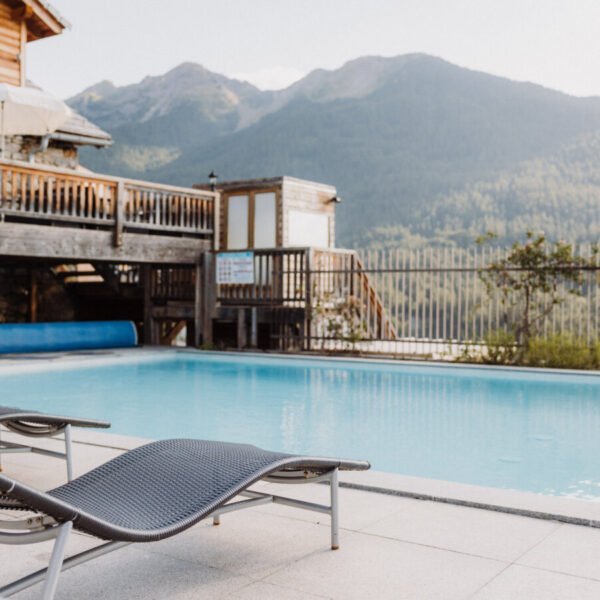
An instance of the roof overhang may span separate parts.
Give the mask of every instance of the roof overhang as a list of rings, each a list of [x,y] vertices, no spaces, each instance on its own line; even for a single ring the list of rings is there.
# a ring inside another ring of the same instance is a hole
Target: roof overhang
[[[99,148],[112,146],[114,142],[110,139],[74,134],[61,131],[57,131],[49,134],[49,139],[57,141],[72,143],[78,145],[87,145]]]
[[[24,18],[27,28],[27,41],[33,41],[60,34],[71,25],[62,17],[58,11],[44,0],[9,0],[15,11],[15,17]]]

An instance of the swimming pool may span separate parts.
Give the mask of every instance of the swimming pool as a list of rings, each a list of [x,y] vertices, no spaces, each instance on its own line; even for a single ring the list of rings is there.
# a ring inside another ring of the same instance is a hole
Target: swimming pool
[[[98,366],[41,370],[25,373],[0,371],[0,403],[111,420],[114,433],[152,438],[193,437],[253,443],[268,449],[369,459],[377,470],[467,483],[600,500],[600,376],[560,374],[491,369],[351,361],[318,360],[191,352],[167,352]]]

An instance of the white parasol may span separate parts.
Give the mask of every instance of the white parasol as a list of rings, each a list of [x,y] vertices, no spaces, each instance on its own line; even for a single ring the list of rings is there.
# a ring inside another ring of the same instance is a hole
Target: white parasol
[[[5,135],[22,135],[43,136],[55,131],[66,122],[72,112],[64,102],[41,90],[30,87],[18,87],[4,83],[0,83],[0,135],[2,139],[2,157],[4,157]]]

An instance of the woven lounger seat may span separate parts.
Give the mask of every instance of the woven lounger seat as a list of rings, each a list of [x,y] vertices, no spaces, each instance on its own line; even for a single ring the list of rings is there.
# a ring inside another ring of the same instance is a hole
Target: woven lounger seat
[[[63,563],[64,544],[59,543],[63,531],[67,536],[71,527],[109,541],[100,552],[96,549],[70,559],[63,564],[66,569],[73,560],[77,564],[128,543],[156,541],[173,536],[209,516],[218,519],[219,514],[272,501],[329,514],[332,518],[332,548],[338,547],[337,498],[337,470],[366,470],[370,465],[366,462],[302,456],[267,451],[248,445],[195,440],[168,440],[151,443],[128,452],[60,487],[44,493],[0,474],[0,508],[33,511],[40,515],[36,527],[29,526],[27,534],[0,533],[0,542],[15,543],[19,535],[24,536],[21,543],[30,543],[25,536],[37,536],[41,539],[57,538],[49,569],[0,589],[0,595],[9,596],[46,577],[46,597],[51,598]],[[331,506],[323,506],[249,490],[249,486],[260,480],[299,483],[329,480],[331,487]],[[237,495],[243,495],[248,499],[229,503]],[[3,526],[15,527],[0,521],[0,532]]]
[[[61,459],[66,460],[68,480],[72,479],[73,472],[72,465],[71,427],[94,428],[109,428],[111,423],[101,420],[89,419],[50,414],[34,411],[27,411],[17,408],[0,405],[0,424],[10,431],[27,437],[34,438],[52,437],[63,434],[65,439],[65,452],[61,453],[28,445],[0,440],[0,456],[5,453],[30,452]]]

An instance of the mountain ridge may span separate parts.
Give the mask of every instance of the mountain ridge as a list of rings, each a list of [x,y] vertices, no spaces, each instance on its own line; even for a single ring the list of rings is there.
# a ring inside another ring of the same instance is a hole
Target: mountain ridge
[[[394,57],[362,56],[334,70],[317,69],[282,91],[262,91],[248,83],[222,76],[192,62],[183,64],[161,76],[147,77],[137,84],[120,88],[103,81],[69,100],[74,108],[113,133],[116,147],[101,153],[83,152],[82,158],[85,165],[100,171],[188,185],[203,179],[210,170],[215,169],[226,179],[270,176],[282,173],[335,183],[346,201],[338,212],[340,241],[345,244],[361,243],[380,227],[404,228],[410,235],[399,234],[398,242],[415,235],[434,240],[443,235],[450,243],[463,243],[478,225],[461,207],[464,222],[450,226],[453,203],[459,202],[460,193],[477,188],[478,183],[506,177],[506,172],[525,161],[543,161],[584,136],[600,131],[600,97],[579,98],[526,82],[519,82],[453,65],[442,59],[419,53]],[[510,214],[493,216],[507,221],[521,213],[513,201]],[[589,148],[595,158],[598,146],[589,141]],[[498,225],[500,230],[513,231],[505,222]],[[574,182],[565,176],[561,181],[568,187]],[[364,212],[365,198],[374,209]],[[565,154],[562,160],[574,161],[573,155]]]

